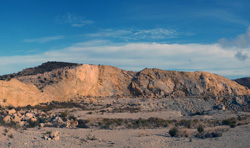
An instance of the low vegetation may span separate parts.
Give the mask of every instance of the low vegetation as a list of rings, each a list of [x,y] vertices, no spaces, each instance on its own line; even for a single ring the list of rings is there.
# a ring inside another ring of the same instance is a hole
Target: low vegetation
[[[169,131],[169,135],[172,137],[175,137],[177,135],[178,131],[178,130],[175,126],[173,129],[172,127]]]

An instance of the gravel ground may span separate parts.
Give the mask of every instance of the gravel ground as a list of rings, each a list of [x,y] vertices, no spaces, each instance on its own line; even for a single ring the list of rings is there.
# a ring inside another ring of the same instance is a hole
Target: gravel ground
[[[77,148],[84,147],[103,147],[134,148],[163,148],[167,147],[176,148],[183,148],[181,147],[190,148],[211,148],[215,147],[236,148],[245,148],[250,147],[250,125],[245,125],[241,126],[237,126],[236,128],[230,128],[230,130],[224,133],[222,137],[216,138],[210,138],[204,139],[192,138],[192,141],[190,143],[190,138],[175,138],[169,137],[167,128],[159,129],[137,129],[115,130],[72,129],[62,128],[44,128],[40,129],[36,128],[28,128],[27,130],[17,129],[19,130],[11,129],[6,129],[9,131],[5,132],[5,127],[0,126],[0,131],[2,134],[0,134],[0,147],[24,148],[28,148],[32,147],[36,148],[45,147],[51,148],[52,147]],[[59,131],[60,135],[60,139],[58,141],[50,140],[44,140],[43,135],[49,131]],[[9,138],[12,133],[13,138]],[[6,132],[6,137],[4,134]]]

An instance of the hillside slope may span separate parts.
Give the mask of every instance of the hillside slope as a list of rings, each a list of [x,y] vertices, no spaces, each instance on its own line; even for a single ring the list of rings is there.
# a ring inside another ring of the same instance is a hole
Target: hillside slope
[[[164,97],[171,96],[175,97],[192,96],[231,96],[250,95],[250,90],[243,86],[235,82],[221,76],[205,72],[188,72],[166,71],[158,69],[145,69],[139,72],[127,71],[115,67],[102,65],[74,64],[63,64],[64,66],[55,66],[57,62],[47,62],[38,67],[39,71],[34,70],[38,68],[29,68],[30,73],[20,72],[14,76],[7,75],[1,77],[0,86],[1,93],[0,100],[1,104],[4,104],[16,106],[35,105],[43,102],[72,100],[86,96],[99,97],[121,96],[122,97]],[[57,67],[47,70],[43,70],[48,67]],[[12,80],[8,81],[11,76]],[[62,64],[60,61],[59,65]]]
[[[250,77],[247,77],[243,78],[233,80],[235,81],[241,85],[248,87],[250,90]]]

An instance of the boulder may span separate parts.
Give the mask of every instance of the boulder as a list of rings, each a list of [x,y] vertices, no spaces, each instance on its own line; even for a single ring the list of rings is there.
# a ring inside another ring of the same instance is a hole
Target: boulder
[[[23,118],[17,115],[19,114],[15,114],[12,116],[13,120],[11,121],[17,122],[21,122],[22,119]]]
[[[4,123],[5,121],[6,123],[11,121],[12,119],[10,118],[12,117],[8,115],[3,119]]]
[[[28,112],[30,113],[26,113],[24,119],[24,120],[28,120],[35,117],[34,113]]]
[[[59,134],[59,132],[57,131],[53,132],[52,132],[44,135],[44,139],[47,140],[59,140],[60,139]]]
[[[223,104],[219,104],[217,107],[217,109],[225,111],[223,110],[226,110],[225,106]]]
[[[15,109],[10,109],[12,110],[8,110],[8,114],[11,115],[17,112],[16,111]]]
[[[25,123],[24,121],[21,121],[17,123],[20,125],[18,126],[22,127],[26,124]]]
[[[236,97],[235,96],[234,101],[235,103],[241,105],[243,105],[245,103],[244,98]]]

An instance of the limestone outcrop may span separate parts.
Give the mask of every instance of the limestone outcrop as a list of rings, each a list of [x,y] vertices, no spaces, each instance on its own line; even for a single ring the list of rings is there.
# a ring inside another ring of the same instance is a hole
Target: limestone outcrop
[[[102,65],[74,64],[67,64],[59,62],[60,66],[56,66],[56,62],[48,62],[34,68],[29,68],[28,72],[20,72],[16,74],[1,76],[0,79],[0,105],[24,106],[29,105],[35,105],[41,103],[55,101],[66,101],[88,96],[97,97],[108,97],[112,96],[129,97],[165,97],[172,96],[176,97],[195,96],[229,96],[250,95],[250,90],[247,88],[235,82],[221,76],[205,72],[186,72],[168,71],[157,69],[145,69],[139,72],[127,71],[115,67]]]
[[[131,90],[135,96],[150,96],[154,97],[177,96],[230,96],[245,95],[249,95],[250,91],[246,87],[242,86],[237,83],[219,75],[209,73],[205,72],[186,72],[170,71],[166,71],[158,69],[144,69],[136,74],[131,84]]]

